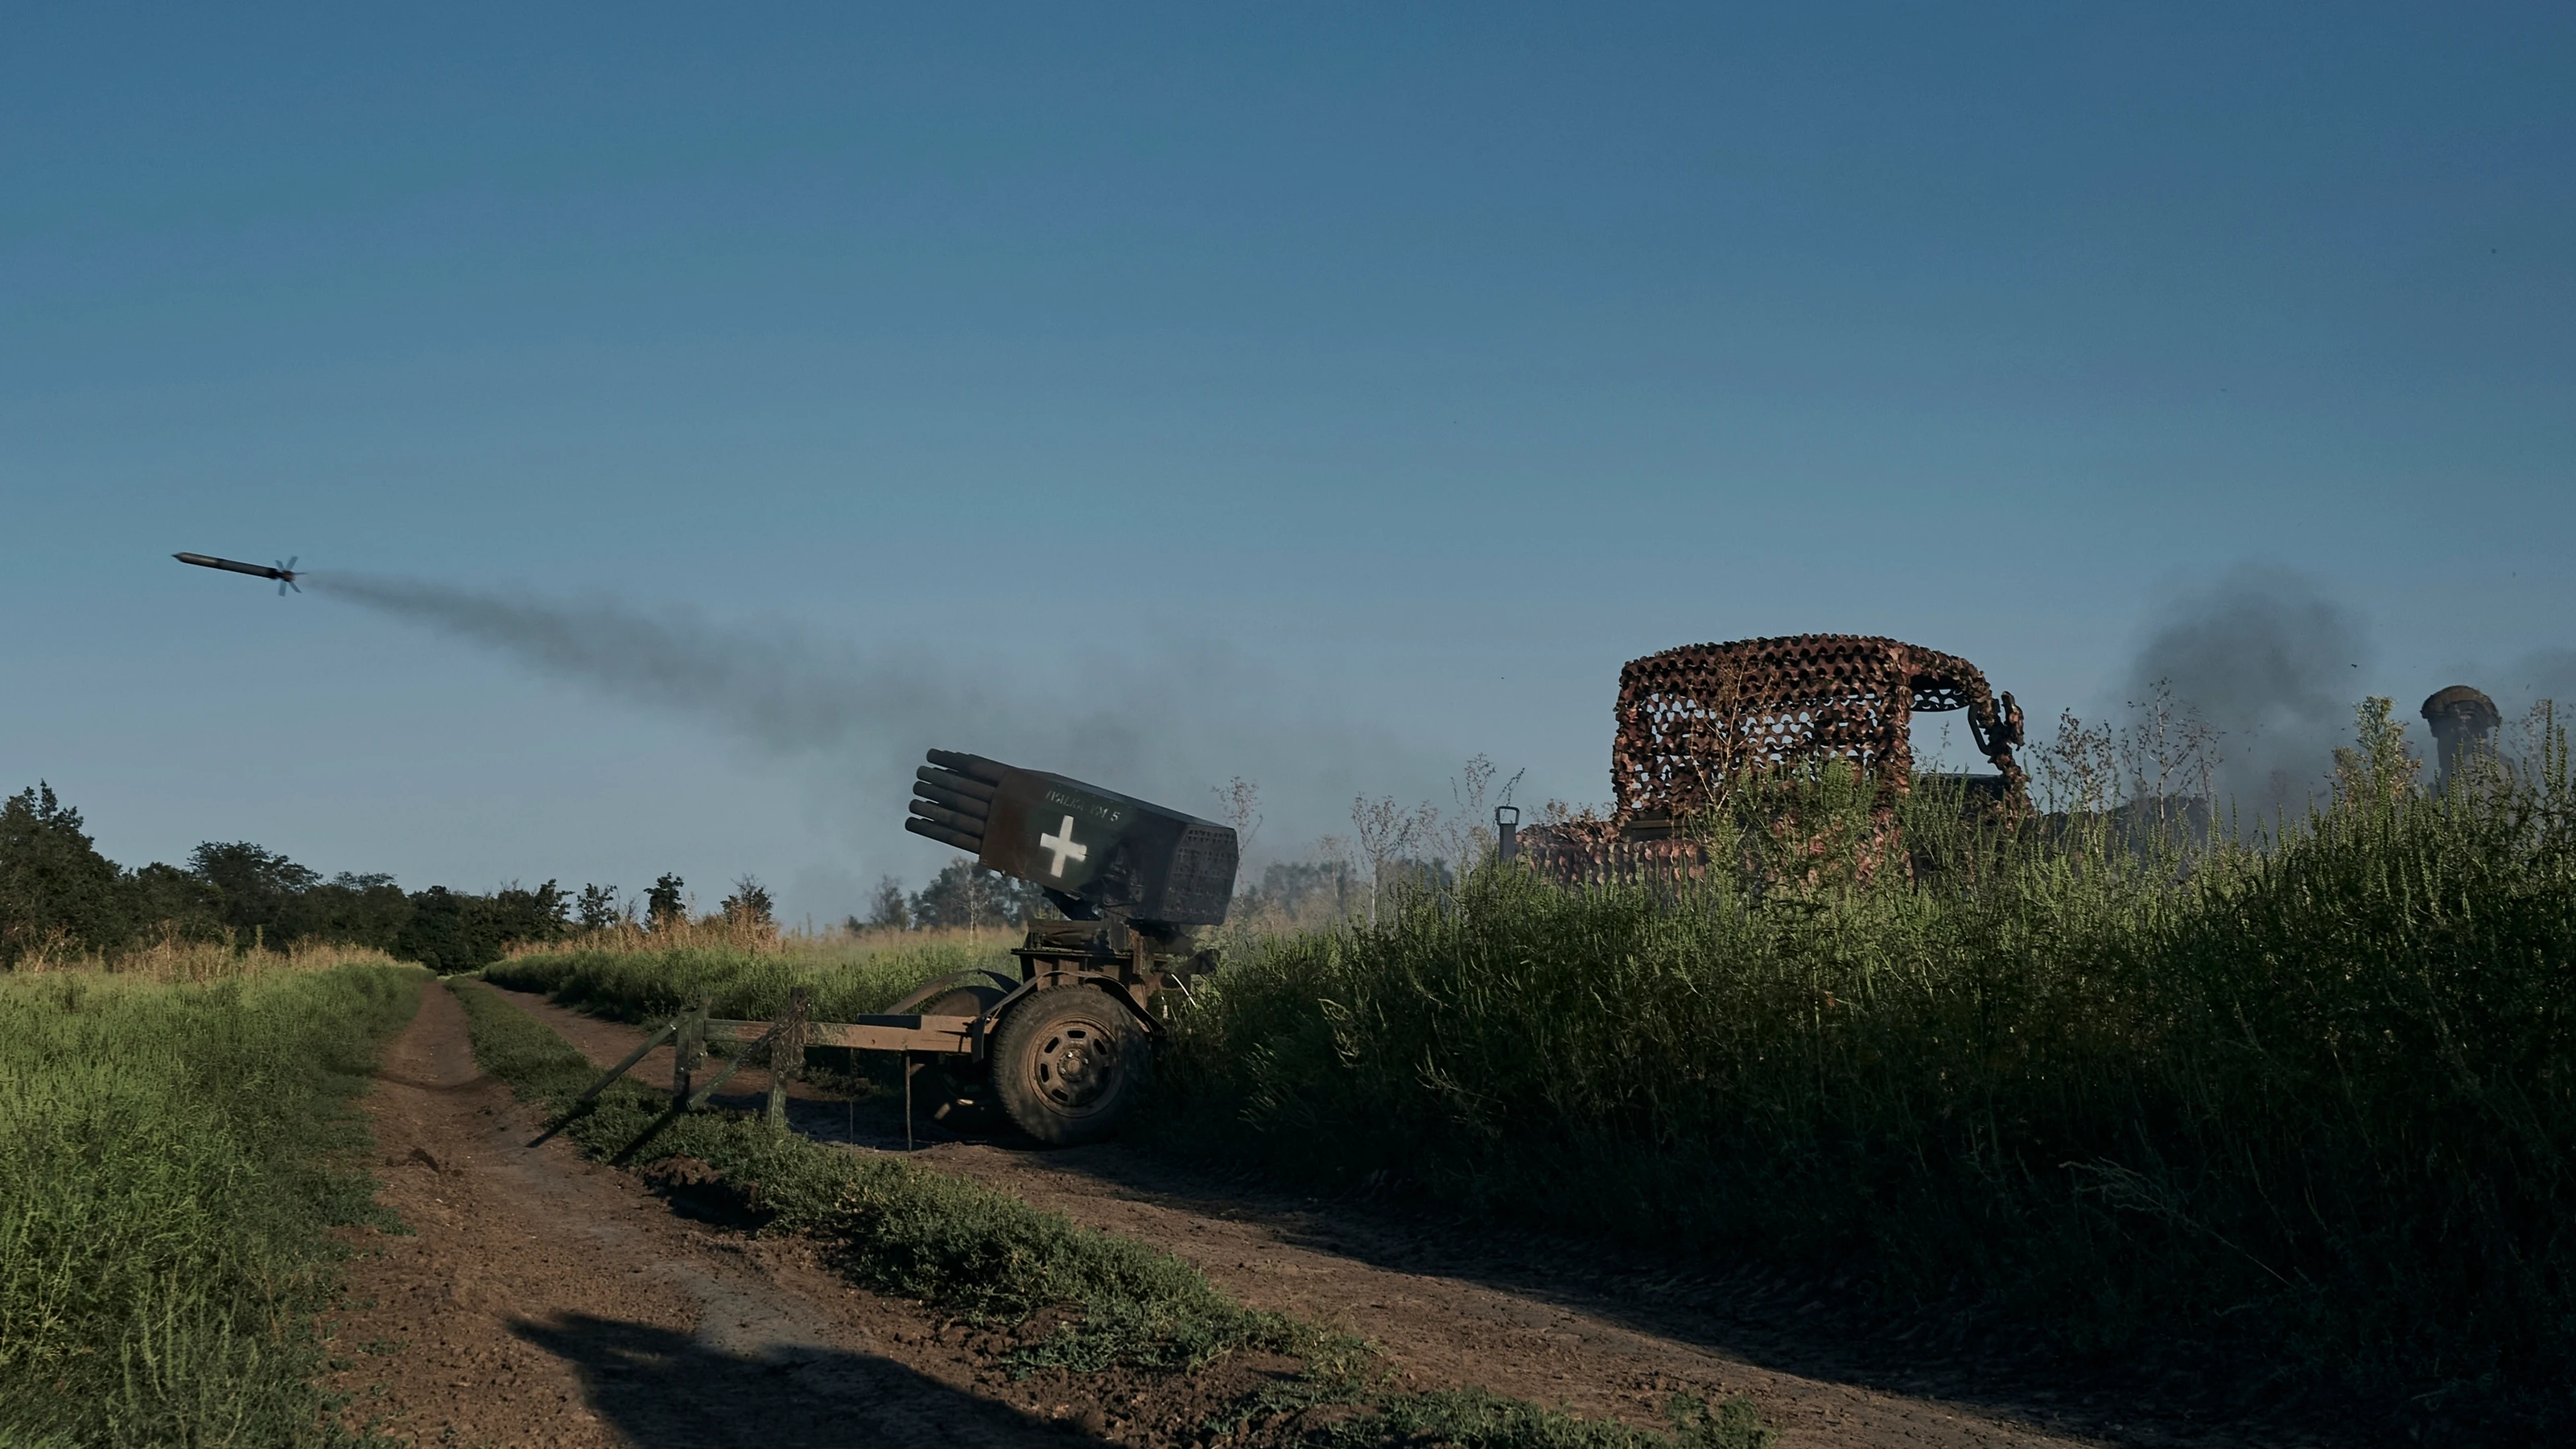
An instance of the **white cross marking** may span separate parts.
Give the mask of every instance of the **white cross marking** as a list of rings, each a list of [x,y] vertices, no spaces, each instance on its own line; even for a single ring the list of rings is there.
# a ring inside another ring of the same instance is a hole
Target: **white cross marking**
[[[1061,834],[1041,834],[1038,842],[1042,850],[1049,852],[1054,857],[1050,870],[1052,877],[1061,878],[1067,861],[1080,863],[1088,860],[1088,846],[1074,841],[1074,818],[1069,814],[1062,817]]]

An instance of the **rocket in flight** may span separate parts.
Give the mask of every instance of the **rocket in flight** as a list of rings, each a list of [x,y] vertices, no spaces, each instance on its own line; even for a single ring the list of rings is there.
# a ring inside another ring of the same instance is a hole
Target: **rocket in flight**
[[[194,553],[181,552],[173,555],[181,562],[203,567],[249,575],[277,581],[281,598],[291,589],[301,594],[300,586],[296,585],[295,556],[269,567]]]

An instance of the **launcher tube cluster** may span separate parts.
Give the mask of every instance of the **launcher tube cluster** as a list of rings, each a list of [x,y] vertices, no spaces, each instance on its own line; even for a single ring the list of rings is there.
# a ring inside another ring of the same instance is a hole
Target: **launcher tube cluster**
[[[1013,767],[978,755],[934,749],[916,774],[906,830],[972,854],[986,867],[1050,890],[1070,916],[1112,915],[1143,924],[1173,928],[1222,923],[1231,900],[1239,846],[1233,829],[1063,776]]]

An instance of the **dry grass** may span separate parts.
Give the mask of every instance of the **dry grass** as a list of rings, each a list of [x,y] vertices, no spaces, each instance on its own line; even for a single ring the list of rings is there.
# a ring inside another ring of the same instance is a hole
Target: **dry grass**
[[[113,975],[166,983],[204,983],[248,977],[325,971],[344,964],[393,965],[406,964],[376,947],[300,941],[284,950],[238,946],[230,940],[191,940],[169,931],[157,942],[110,956],[81,950],[58,937],[27,952],[14,966],[16,976],[74,972]]]
[[[810,989],[818,1019],[846,1020],[850,1014],[882,1011],[922,982],[952,972],[977,967],[1018,974],[1006,949],[1020,941],[1019,933],[984,930],[782,932],[713,919],[649,930],[628,926],[586,933],[568,940],[518,949],[482,972],[485,979],[513,989],[543,991],[559,1003],[630,1020],[645,1020],[675,1011],[704,994],[712,996],[717,1015],[764,1020],[783,1010],[793,989]]]
[[[558,941],[517,943],[505,950],[505,959],[596,953],[627,955],[694,951],[782,957],[819,965],[854,964],[883,954],[937,948],[975,952],[999,951],[1021,939],[1016,929],[892,929],[797,931],[731,917],[711,916],[695,921],[677,920],[651,926],[631,921],[579,932]]]

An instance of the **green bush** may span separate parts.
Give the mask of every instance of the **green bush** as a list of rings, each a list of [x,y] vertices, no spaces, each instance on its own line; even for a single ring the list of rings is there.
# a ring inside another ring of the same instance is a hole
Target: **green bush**
[[[0,1442],[112,1445],[270,1446],[341,1442],[312,1379],[322,1368],[314,1316],[329,1304],[341,1252],[328,1227],[373,1219],[372,1183],[359,1164],[368,1137],[349,1100],[366,1090],[376,1045],[411,1017],[424,974],[412,967],[354,966],[323,973],[257,977],[209,986],[171,986],[77,972],[0,980],[0,1376]]]
[[[1245,1157],[1305,1179],[1395,1181],[1466,1209],[1619,1232],[1660,1244],[1724,1243],[1866,1274],[1895,1305],[1982,1303],[2093,1351],[2144,1345],[2163,1335],[2260,1349],[2242,1360],[2421,1389],[2451,1384],[2541,1415],[2566,1415],[2576,1372],[2576,995],[2576,810],[2563,767],[2429,798],[2353,756],[2343,799],[2264,848],[2159,846],[2105,820],[2032,821],[2017,832],[1977,827],[1937,791],[1918,794],[1901,818],[1915,869],[1867,865],[1873,833],[1826,781],[1756,796],[1710,847],[1737,868],[1683,888],[1561,890],[1499,868],[1342,929],[1250,943],[1201,994],[1160,1074],[1158,1136],[1170,1150]]]
[[[1675,1394],[1666,1411],[1679,1437],[1636,1430],[1614,1421],[1593,1420],[1475,1389],[1382,1395],[1369,1413],[1338,1423],[1320,1437],[1328,1449],[1403,1449],[1434,1444],[1449,1449],[1766,1449],[1775,1439],[1749,1400],[1733,1397],[1712,1408],[1702,1400]]]

